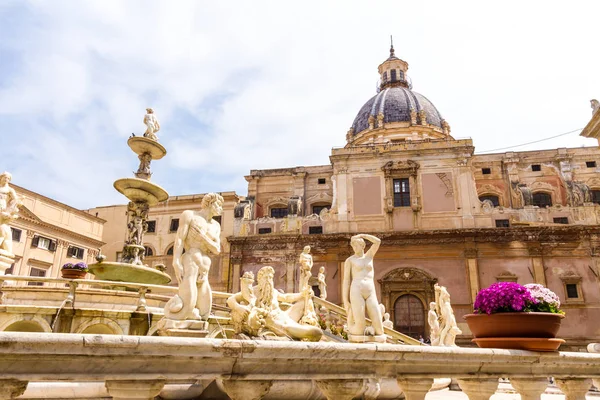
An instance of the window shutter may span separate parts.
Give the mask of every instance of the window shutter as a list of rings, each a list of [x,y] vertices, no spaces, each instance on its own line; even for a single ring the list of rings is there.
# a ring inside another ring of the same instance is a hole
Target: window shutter
[[[67,253],[67,257],[72,257],[73,255],[73,247],[68,247]]]
[[[49,248],[48,250],[52,252],[56,251],[57,243],[56,241],[52,240],[50,243]]]
[[[32,242],[31,247],[36,247],[37,249],[39,241],[39,236],[34,236]]]

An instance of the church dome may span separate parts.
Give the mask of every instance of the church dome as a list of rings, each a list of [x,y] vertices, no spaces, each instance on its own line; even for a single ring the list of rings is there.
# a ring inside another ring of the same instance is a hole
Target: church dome
[[[425,96],[413,91],[407,76],[408,63],[395,56],[393,44],[390,49],[390,56],[377,68],[380,75],[380,84],[378,93],[365,103],[356,116],[346,138],[349,145],[358,145],[372,143],[380,143],[437,139],[451,139],[450,132],[450,127],[436,107]]]
[[[352,125],[352,129],[355,135],[369,128],[369,119],[371,116],[376,119],[379,114],[383,114],[383,123],[402,122],[411,122],[411,110],[415,111],[417,116],[422,115],[422,110],[424,110],[426,117],[426,122],[431,125],[441,128],[443,119],[436,107],[424,96],[405,87],[400,86],[396,87],[389,87],[382,90],[365,103],[358,113]]]

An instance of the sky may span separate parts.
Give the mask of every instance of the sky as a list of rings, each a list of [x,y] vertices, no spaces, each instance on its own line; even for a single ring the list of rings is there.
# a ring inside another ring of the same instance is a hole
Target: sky
[[[12,172],[14,183],[80,209],[128,202],[112,185],[116,179],[133,176],[139,162],[125,142],[132,133],[143,134],[145,107],[153,107],[162,127],[157,136],[168,152],[165,158],[152,162],[152,180],[173,195],[234,191],[243,196],[248,192],[244,177],[250,170],[328,164],[331,148],[345,146],[345,135],[362,105],[375,94],[378,77],[377,66],[389,56],[389,36],[393,35],[396,55],[409,63],[408,74],[415,90],[431,100],[451,126],[454,138],[472,138],[478,153],[547,138],[584,127],[591,117],[590,99],[600,97],[600,56],[597,24],[600,2],[594,1],[390,1],[163,1],[153,0],[49,1],[0,0],[0,169]],[[595,146],[596,140],[581,138],[577,132],[513,150]]]

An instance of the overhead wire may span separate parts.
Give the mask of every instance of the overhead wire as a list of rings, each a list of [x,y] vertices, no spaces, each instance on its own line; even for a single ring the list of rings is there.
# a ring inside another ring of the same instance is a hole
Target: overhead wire
[[[537,140],[517,145],[500,148],[488,150],[478,151],[475,152],[479,154],[505,150],[537,143],[549,140],[577,132],[582,130],[584,128],[580,128],[573,130],[557,135]]]

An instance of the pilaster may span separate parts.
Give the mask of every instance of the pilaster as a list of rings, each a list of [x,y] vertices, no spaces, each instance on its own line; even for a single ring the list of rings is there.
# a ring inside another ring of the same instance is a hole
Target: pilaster
[[[464,256],[466,259],[466,265],[469,282],[471,297],[473,304],[475,301],[475,299],[480,289],[479,278],[478,260],[477,259],[478,254],[478,250],[474,248],[468,248],[464,250]]]

